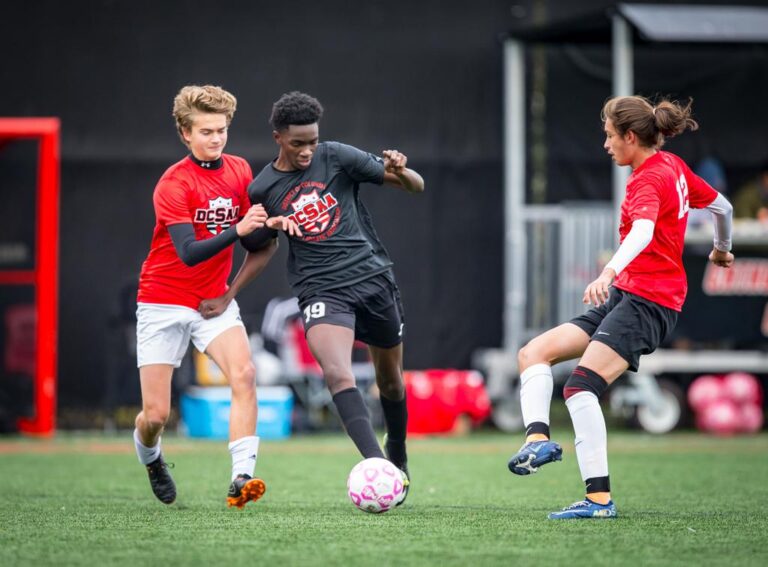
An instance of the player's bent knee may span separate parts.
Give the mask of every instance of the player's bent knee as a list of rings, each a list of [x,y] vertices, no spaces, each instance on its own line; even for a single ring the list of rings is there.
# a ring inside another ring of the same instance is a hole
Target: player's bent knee
[[[588,392],[593,393],[599,399],[607,388],[609,383],[597,373],[587,368],[578,365],[573,371],[566,382],[563,389],[563,394],[566,401],[572,396],[580,392]]]
[[[390,400],[400,400],[404,398],[405,392],[404,383],[401,376],[396,376],[389,380],[385,379],[378,385],[381,395]]]
[[[233,391],[242,391],[246,392],[255,390],[256,370],[255,366],[251,361],[249,363],[236,370],[230,378],[231,387]]]
[[[148,408],[143,411],[143,417],[145,425],[153,432],[161,430],[167,422],[170,414],[170,410],[165,410]]]
[[[251,399],[255,400],[256,396],[256,388],[252,381],[250,383],[234,384],[231,385],[231,390],[233,399],[237,399],[243,401],[247,401]]]
[[[356,382],[354,376],[348,372],[344,372],[324,371],[324,377],[329,391],[334,394],[347,389],[356,387]]]
[[[545,349],[540,347],[539,343],[535,338],[518,351],[518,366],[520,369],[524,369],[538,363],[551,363],[552,361],[545,351]]]
[[[326,364],[322,366],[323,374],[327,382],[350,381],[354,381],[354,376],[350,368],[342,364]]]
[[[517,354],[518,368],[523,369],[528,367],[531,364],[528,362],[529,358],[527,350],[527,345],[518,350]]]

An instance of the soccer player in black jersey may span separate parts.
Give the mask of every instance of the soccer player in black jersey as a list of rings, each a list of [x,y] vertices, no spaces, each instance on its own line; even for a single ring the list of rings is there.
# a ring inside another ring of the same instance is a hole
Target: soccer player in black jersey
[[[407,412],[402,368],[404,316],[399,292],[392,270],[392,262],[374,230],[371,218],[360,198],[360,183],[388,184],[412,193],[424,191],[424,181],[418,173],[406,167],[408,157],[396,150],[385,150],[380,157],[337,142],[320,142],[318,123],[324,110],[318,100],[304,93],[290,91],[274,103],[270,120],[279,150],[277,158],[265,166],[250,185],[248,191],[252,203],[263,205],[270,216],[285,215],[301,227],[302,236],[289,236],[288,279],[302,310],[308,345],[319,364],[345,429],[364,458],[385,457],[375,435],[365,403],[357,387],[351,364],[352,343],[357,339],[368,345],[375,370],[387,432],[384,450],[388,459],[407,474],[406,434]],[[243,286],[262,270],[271,255],[250,252],[225,295],[202,303],[199,309],[205,318],[222,312]],[[276,233],[263,229],[266,237],[276,237]]]

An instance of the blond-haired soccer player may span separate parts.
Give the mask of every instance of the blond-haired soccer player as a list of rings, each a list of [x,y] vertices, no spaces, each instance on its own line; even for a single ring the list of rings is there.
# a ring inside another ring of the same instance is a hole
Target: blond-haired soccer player
[[[282,217],[269,218],[262,205],[251,206],[246,189],[252,178],[252,170],[244,159],[223,153],[236,106],[236,97],[219,86],[184,86],[174,99],[173,114],[181,140],[191,153],[167,169],[157,184],[153,197],[156,220],[149,253],[142,267],[139,282],[137,317],[137,357],[142,393],[142,409],[135,419],[134,441],[139,460],[147,469],[151,486],[156,497],[166,505],[175,501],[176,489],[161,450],[161,434],[169,416],[173,368],[178,368],[191,339],[197,349],[211,357],[227,377],[232,392],[229,448],[232,458],[232,480],[227,499],[229,505],[241,508],[249,501],[259,499],[265,491],[264,481],[253,477],[259,443],[256,433],[257,412],[254,369],[248,339],[234,300],[220,318],[205,319],[197,312],[200,301],[224,294],[232,266],[233,244],[239,239],[247,250],[267,255],[274,254],[274,241],[261,237],[258,229],[265,227],[296,232],[295,224]]]

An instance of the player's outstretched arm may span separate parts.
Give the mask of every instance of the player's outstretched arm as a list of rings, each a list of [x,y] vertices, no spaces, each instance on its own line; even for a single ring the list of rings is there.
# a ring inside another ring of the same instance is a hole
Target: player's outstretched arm
[[[197,240],[192,223],[181,223],[168,226],[169,234],[179,257],[186,265],[191,267],[211,258],[235,242],[238,237],[242,238],[257,229],[263,227],[267,220],[267,214],[262,205],[254,205],[246,213],[242,220],[235,225],[210,238]]]
[[[178,256],[186,266],[194,266],[212,257],[237,241],[238,236],[235,225],[210,238],[197,240],[192,223],[180,223],[168,226],[168,231]]]
[[[396,150],[384,150],[383,155],[385,171],[384,178],[385,183],[401,188],[411,193],[419,193],[424,191],[424,181],[420,174],[413,170],[406,167],[408,157]]]
[[[255,251],[249,251],[246,255],[242,264],[226,293],[218,297],[201,301],[198,310],[205,319],[209,319],[219,315],[224,312],[229,304],[243,288],[260,274],[269,262],[277,250],[278,244],[277,238],[271,238],[267,245]]]

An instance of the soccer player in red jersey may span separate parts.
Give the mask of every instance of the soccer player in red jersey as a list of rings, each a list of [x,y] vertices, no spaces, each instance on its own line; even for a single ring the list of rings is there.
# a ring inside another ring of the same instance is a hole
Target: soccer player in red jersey
[[[298,234],[296,225],[284,217],[269,218],[262,205],[251,206],[246,189],[252,178],[251,168],[244,159],[223,153],[236,105],[236,97],[221,88],[208,85],[183,87],[175,98],[173,113],[182,142],[190,149],[190,155],[168,168],[157,184],[153,197],[156,221],[149,254],[142,267],[139,281],[137,319],[137,354],[142,396],[142,409],[135,419],[134,441],[139,461],[147,467],[152,491],[163,503],[170,504],[176,499],[176,489],[161,451],[160,437],[169,415],[173,369],[179,366],[191,339],[196,348],[211,357],[227,377],[232,391],[229,450],[232,456],[232,480],[227,499],[229,505],[242,508],[247,502],[261,497],[266,487],[261,479],[253,478],[259,441],[255,435],[257,410],[254,381],[255,373],[248,339],[235,301],[218,319],[206,320],[197,311],[200,301],[224,294],[232,265],[233,243],[238,240],[252,253],[270,255],[274,253],[274,243],[263,237],[262,226]]]
[[[553,384],[551,366],[561,361],[579,358],[579,364],[565,383],[564,396],[574,426],[576,454],[582,478],[586,486],[586,499],[549,515],[549,519],[612,518],[618,514],[611,498],[608,470],[606,426],[598,399],[609,385],[627,370],[637,371],[640,356],[654,351],[673,329],[686,296],[687,285],[682,256],[689,208],[708,208],[714,215],[714,245],[708,259],[717,266],[729,268],[735,259],[730,251],[732,207],[726,199],[696,174],[676,155],[660,150],[666,138],[699,126],[691,117],[691,106],[665,100],[654,106],[649,100],[635,95],[608,99],[601,112],[606,137],[604,148],[618,165],[632,167],[621,209],[620,228],[621,245],[598,278],[588,285],[583,296],[584,303],[595,305],[588,312],[533,339],[518,352],[518,362],[521,375],[521,403],[526,432],[526,442],[508,463],[509,469],[520,476],[536,472],[541,465],[561,459],[562,447],[550,440],[549,413]]]

